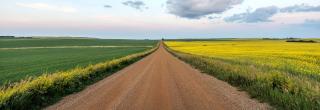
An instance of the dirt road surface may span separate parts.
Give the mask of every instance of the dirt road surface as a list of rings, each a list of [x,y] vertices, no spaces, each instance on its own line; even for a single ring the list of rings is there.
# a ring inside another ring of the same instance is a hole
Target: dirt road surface
[[[202,73],[192,68],[192,67],[176,58],[166,51],[162,45],[161,45],[157,51],[141,60],[106,78],[78,93],[66,97],[58,103],[47,108],[49,110],[262,110],[270,108],[267,104],[260,103],[256,100],[252,99],[244,92],[237,91],[237,88],[233,87],[228,84],[213,77]]]

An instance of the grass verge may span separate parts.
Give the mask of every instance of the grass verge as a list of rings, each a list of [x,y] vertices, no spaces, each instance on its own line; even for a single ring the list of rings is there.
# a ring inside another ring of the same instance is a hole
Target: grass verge
[[[148,55],[154,51],[159,47],[157,46],[150,50],[140,53],[134,54],[114,60],[109,61],[81,68],[81,67],[76,68],[68,71],[60,72],[52,74],[45,74],[35,78],[29,78],[13,84],[7,86],[0,89],[0,110],[11,110],[40,109],[55,102],[59,100],[64,96],[84,89],[86,86],[98,81],[125,67],[130,64],[131,64]]]
[[[277,109],[296,110],[320,110],[320,86],[318,82],[302,78],[293,77],[289,75],[280,73],[277,71],[272,71],[264,72],[266,71],[261,71],[253,66],[249,66],[245,65],[228,63],[222,60],[216,59],[211,57],[189,54],[173,50],[167,47],[165,48],[175,56],[184,61],[190,64],[203,72],[213,76],[230,84],[248,92],[252,97],[267,102],[273,106]]]

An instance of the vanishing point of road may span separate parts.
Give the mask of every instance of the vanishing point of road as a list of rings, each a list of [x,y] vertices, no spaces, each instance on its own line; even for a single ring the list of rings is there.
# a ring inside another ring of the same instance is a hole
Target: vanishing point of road
[[[137,62],[112,75],[88,87],[84,90],[78,93],[70,95],[64,98],[56,104],[45,109],[52,110],[263,110],[269,108],[268,104],[260,103],[256,100],[252,99],[244,92],[238,91],[237,88],[233,87],[228,84],[213,77],[200,72],[172,55],[165,50],[162,44],[161,44],[158,50],[148,56]]]

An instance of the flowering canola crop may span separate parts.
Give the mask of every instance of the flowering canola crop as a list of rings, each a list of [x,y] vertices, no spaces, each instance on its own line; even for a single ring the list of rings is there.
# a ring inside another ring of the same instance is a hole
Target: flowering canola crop
[[[320,43],[291,42],[287,42],[284,40],[255,40],[241,39],[241,40],[191,41],[165,41],[169,51],[182,60],[183,60],[205,73],[212,75],[221,80],[223,80],[248,92],[251,96],[267,102],[275,107],[279,109],[302,110],[302,109],[311,110],[320,109]]]
[[[223,60],[229,62],[250,65],[266,70],[274,70],[295,75],[304,76],[313,76],[308,78],[319,79],[320,75],[320,43],[294,43],[286,42],[283,40],[235,40],[233,41],[194,41],[190,42],[176,41],[170,41],[165,43],[172,49],[181,52],[204,56],[212,57]]]

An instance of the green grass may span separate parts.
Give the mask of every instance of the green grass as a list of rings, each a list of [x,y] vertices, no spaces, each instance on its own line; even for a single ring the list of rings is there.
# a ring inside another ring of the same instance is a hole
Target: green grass
[[[88,65],[98,63],[104,61],[115,59],[131,54],[144,51],[151,48],[88,48],[82,48],[70,49],[36,49],[14,50],[0,50],[0,69],[1,67],[0,74],[0,85],[8,81],[17,81],[26,77],[27,76],[36,76],[40,75],[44,73],[50,73],[58,71],[61,71],[73,68],[77,66],[83,67]]]
[[[85,88],[86,86],[91,84],[108,76],[125,67],[130,64],[131,64],[156,50],[158,48],[153,48],[140,53],[132,54],[128,56],[117,59],[96,64],[85,67],[80,67],[65,71],[52,74],[44,74],[38,77],[24,80],[18,83],[16,83],[0,89],[0,110],[21,110],[40,109],[55,102],[59,100],[64,96],[81,90]]]
[[[12,82],[18,81],[27,77],[35,77],[45,73],[54,73],[58,71],[63,71],[77,67],[84,67],[88,65],[111,60],[123,57],[132,54],[141,52],[152,48],[150,47],[113,47],[93,48],[95,47],[87,48],[58,48],[20,49],[1,49],[2,48],[34,47],[46,47],[69,46],[154,46],[156,43],[156,41],[139,40],[114,40],[92,39],[52,39],[0,39],[0,81],[0,86],[7,83]]]

